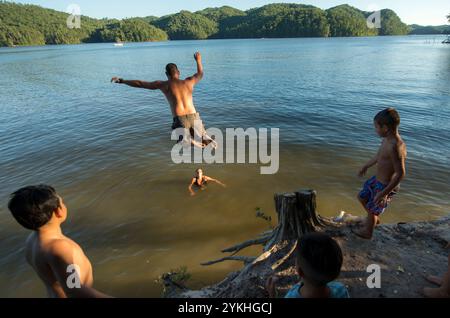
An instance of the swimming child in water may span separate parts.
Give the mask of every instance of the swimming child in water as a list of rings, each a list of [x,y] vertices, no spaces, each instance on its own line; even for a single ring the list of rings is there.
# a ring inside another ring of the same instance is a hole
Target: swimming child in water
[[[207,176],[203,174],[203,170],[200,168],[196,170],[196,172],[195,176],[192,180],[188,188],[192,197],[193,196],[195,195],[195,191],[193,190],[193,186],[197,186],[199,188],[203,190],[205,185],[209,182],[214,182],[224,187],[226,187],[226,185],[221,182],[220,181]]]

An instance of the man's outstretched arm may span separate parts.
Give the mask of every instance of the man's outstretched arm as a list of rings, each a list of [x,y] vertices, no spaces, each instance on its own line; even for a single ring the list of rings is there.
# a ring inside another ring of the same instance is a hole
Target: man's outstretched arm
[[[190,77],[185,80],[193,80],[196,85],[203,77],[204,72],[203,71],[202,58],[200,53],[198,52],[197,51],[194,55],[194,59],[196,60],[197,66],[197,73]]]
[[[124,84],[132,87],[139,88],[143,88],[153,90],[161,89],[163,87],[164,83],[163,81],[145,82],[146,81],[134,80],[125,80],[121,78],[116,77],[112,77],[111,82],[112,82],[120,84]]]

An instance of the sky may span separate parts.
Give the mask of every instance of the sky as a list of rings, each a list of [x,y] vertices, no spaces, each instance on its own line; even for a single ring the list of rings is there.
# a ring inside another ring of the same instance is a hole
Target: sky
[[[446,15],[450,13],[450,0],[338,0],[308,0],[302,1],[290,0],[185,0],[15,0],[11,2],[34,4],[47,8],[51,8],[60,11],[67,11],[69,4],[77,4],[81,9],[81,14],[95,18],[120,18],[146,16],[152,15],[159,16],[178,12],[182,10],[196,11],[209,7],[217,7],[225,5],[231,6],[243,10],[261,6],[266,4],[284,2],[310,4],[325,9],[338,5],[346,3],[365,11],[373,11],[385,8],[392,9],[399,15],[403,22],[409,24],[432,25],[440,25],[448,23]]]

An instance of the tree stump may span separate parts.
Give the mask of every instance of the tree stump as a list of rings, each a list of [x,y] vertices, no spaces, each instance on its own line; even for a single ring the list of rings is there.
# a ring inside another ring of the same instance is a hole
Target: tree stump
[[[275,194],[275,205],[278,218],[278,225],[273,231],[271,238],[266,245],[264,249],[266,252],[274,245],[283,241],[295,241],[301,238],[304,234],[317,231],[317,227],[323,226],[320,216],[317,215],[316,208],[316,192],[313,190],[303,190],[293,193]]]
[[[259,237],[222,250],[222,252],[233,253],[232,256],[226,257],[213,261],[203,263],[202,265],[209,265],[226,260],[241,260],[248,263],[248,258],[242,258],[233,256],[241,250],[252,245],[263,245],[265,252],[271,250],[274,246],[283,242],[295,242],[305,234],[317,231],[318,227],[324,226],[324,220],[316,213],[316,191],[312,190],[301,190],[291,193],[275,194],[274,198],[275,202],[275,206],[278,218],[278,224],[274,230],[264,233]]]

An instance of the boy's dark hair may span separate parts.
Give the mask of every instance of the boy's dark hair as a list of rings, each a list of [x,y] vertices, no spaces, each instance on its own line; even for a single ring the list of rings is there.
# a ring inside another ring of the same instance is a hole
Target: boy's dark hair
[[[170,63],[166,65],[166,74],[172,77],[178,72],[178,68],[176,64],[172,63]]]
[[[374,121],[378,123],[381,126],[387,126],[392,132],[392,130],[396,130],[400,124],[400,117],[397,111],[393,108],[387,108],[380,112],[375,116]]]
[[[310,233],[305,235],[298,241],[297,248],[297,256],[298,264],[306,278],[312,283],[318,286],[324,286],[338,277],[340,273],[343,261],[343,257],[341,249],[337,242],[327,235],[322,233]]]
[[[35,186],[28,186],[20,189],[11,194],[11,198],[8,204],[8,207],[17,222],[26,228],[32,230],[37,230],[48,222],[51,218],[54,212],[60,205],[60,200],[56,193],[55,189],[53,187],[46,185],[39,185]]]

